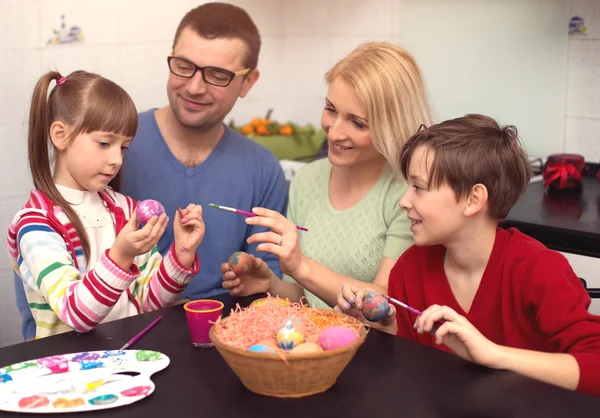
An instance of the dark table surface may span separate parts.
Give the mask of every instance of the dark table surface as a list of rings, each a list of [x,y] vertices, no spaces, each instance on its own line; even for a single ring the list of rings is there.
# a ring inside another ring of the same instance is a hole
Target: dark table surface
[[[522,232],[538,240],[550,248],[555,250],[600,258],[600,186],[596,177],[583,177],[582,182],[582,190],[562,191],[545,189],[543,181],[529,184],[526,191],[513,208],[501,226],[505,228],[516,227]]]
[[[88,334],[69,333],[0,349],[0,366],[51,355],[94,350],[117,349],[160,314],[164,319],[130,349],[158,350],[171,358],[170,366],[152,377],[157,389],[151,396],[131,405],[102,411],[61,416],[153,417],[282,417],[378,417],[545,417],[600,417],[600,399],[565,390],[526,378],[510,372],[490,370],[464,361],[453,355],[376,331],[371,331],[365,343],[340,377],[336,385],[325,393],[300,399],[282,399],[260,396],[246,390],[214,348],[195,348],[190,344],[184,311],[181,305],[157,312],[133,317],[101,325]],[[25,415],[0,412],[1,417]],[[226,300],[227,311],[232,302]]]

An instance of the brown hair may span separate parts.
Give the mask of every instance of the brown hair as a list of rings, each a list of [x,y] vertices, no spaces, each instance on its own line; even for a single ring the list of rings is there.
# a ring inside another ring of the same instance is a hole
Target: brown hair
[[[423,146],[435,152],[434,158],[429,175],[429,187],[438,187],[445,183],[455,192],[457,200],[467,197],[475,184],[482,184],[488,189],[488,201],[489,217],[498,220],[505,218],[512,207],[525,190],[531,177],[531,170],[528,157],[520,144],[516,127],[512,126],[501,127],[496,121],[486,116],[475,114],[470,114],[463,117],[442,122],[427,128],[423,128],[409,139],[402,149],[398,158],[403,176],[407,178],[410,159],[416,148]]]
[[[420,69],[411,54],[401,47],[385,42],[368,42],[360,45],[325,74],[326,81],[330,83],[338,77],[351,87],[365,107],[371,139],[376,150],[385,157],[395,173],[399,174],[396,158],[402,146],[421,124],[431,125],[430,109],[425,86]]]
[[[261,43],[259,31],[251,18],[245,10],[239,7],[225,3],[213,2],[215,3],[207,3],[190,10],[182,19],[177,29],[173,43],[174,50],[181,33],[185,28],[189,27],[202,37],[209,40],[216,39],[231,39],[235,38],[239,39],[245,43],[246,47],[245,67],[253,69],[257,67]]]
[[[81,134],[102,131],[132,137],[136,134],[138,122],[137,110],[131,97],[117,84],[98,75],[81,71],[76,71],[69,75],[63,85],[55,85],[48,96],[49,83],[62,77],[60,73],[53,71],[44,74],[35,85],[29,117],[28,148],[30,169],[35,187],[49,198],[62,209],[73,225],[81,241],[85,256],[89,259],[90,250],[89,241],[81,220],[56,188],[52,175],[51,164],[52,157],[50,151],[54,146],[50,138],[50,127],[54,121],[61,121],[70,127],[69,141]],[[119,180],[118,176],[110,183],[118,188]]]

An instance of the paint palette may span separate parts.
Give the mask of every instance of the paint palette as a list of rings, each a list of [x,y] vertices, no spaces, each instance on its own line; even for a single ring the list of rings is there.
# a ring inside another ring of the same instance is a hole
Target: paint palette
[[[0,410],[6,411],[32,413],[54,413],[77,412],[113,408],[136,402],[152,394],[155,388],[150,376],[170,365],[170,359],[160,352],[144,350],[109,350],[84,352],[47,357],[15,364],[0,369]]]

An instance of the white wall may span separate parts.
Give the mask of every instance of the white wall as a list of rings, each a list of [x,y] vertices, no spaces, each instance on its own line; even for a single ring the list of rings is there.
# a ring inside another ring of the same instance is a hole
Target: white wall
[[[545,155],[552,152],[561,152],[563,146],[567,67],[567,6],[565,0],[405,0],[402,5],[399,39],[402,44],[413,53],[423,69],[432,97],[438,121],[462,116],[467,113],[482,113],[493,117],[503,124],[517,125],[523,141],[531,155]]]
[[[569,0],[569,16],[577,16],[584,17],[588,32],[586,37],[569,37],[567,110],[565,148],[567,151],[584,155],[588,161],[600,163],[600,0]]]

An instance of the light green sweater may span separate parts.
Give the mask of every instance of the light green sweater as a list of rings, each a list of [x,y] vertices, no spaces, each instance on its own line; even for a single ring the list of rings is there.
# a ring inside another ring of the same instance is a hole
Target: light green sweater
[[[405,212],[398,207],[398,203],[407,186],[396,181],[390,169],[386,168],[372,189],[353,207],[345,210],[337,210],[332,207],[329,198],[329,181],[332,165],[327,158],[310,163],[301,168],[291,181],[288,214],[288,218],[297,225],[308,228],[309,232],[298,231],[303,254],[341,275],[365,282],[374,282],[383,256],[396,260],[412,243],[412,235],[409,221]],[[327,304],[305,289],[305,295],[310,305],[321,308],[328,308]],[[295,281],[286,275],[285,280]]]

